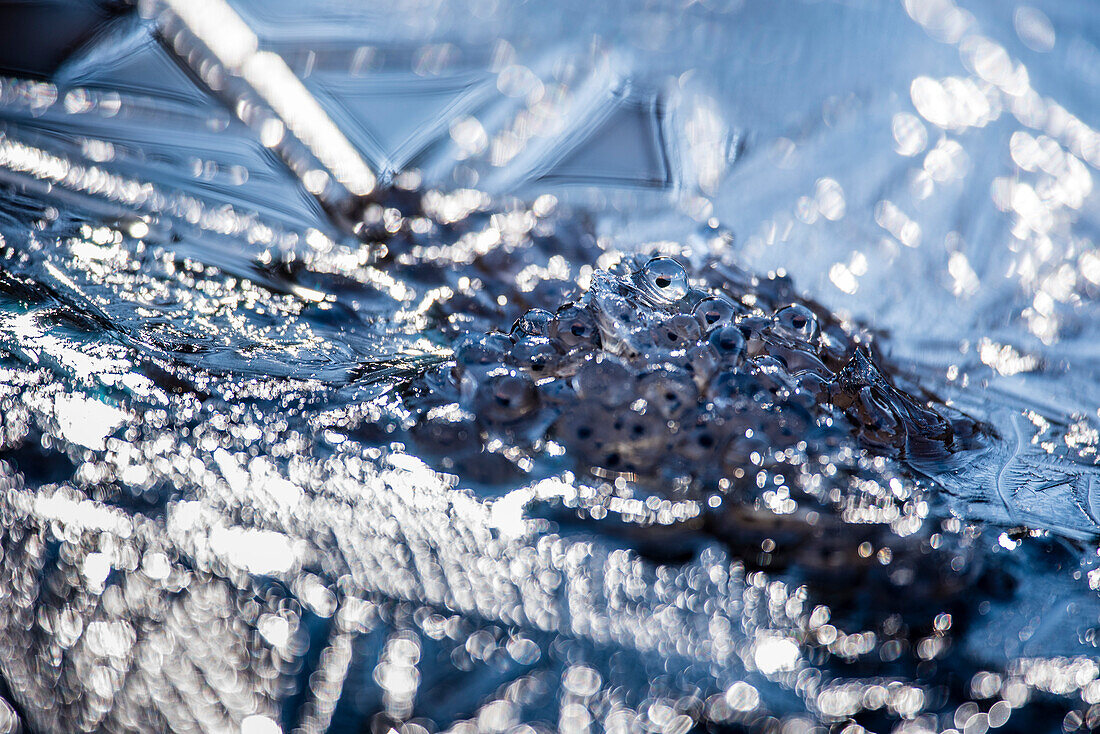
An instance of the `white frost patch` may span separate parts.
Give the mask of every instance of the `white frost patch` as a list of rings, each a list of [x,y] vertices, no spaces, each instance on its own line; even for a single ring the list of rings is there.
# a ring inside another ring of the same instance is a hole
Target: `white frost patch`
[[[281,648],[286,646],[290,640],[293,630],[290,624],[286,618],[282,616],[273,614],[265,614],[260,617],[258,625],[258,630],[265,640],[275,647]]]
[[[517,538],[523,535],[527,528],[525,514],[526,508],[534,493],[530,489],[522,488],[509,493],[491,503],[490,520],[490,525],[495,528],[505,537]]]
[[[221,524],[224,518],[212,508],[204,506],[200,501],[180,501],[169,506],[166,521],[166,528],[170,537],[181,547],[190,549],[190,553],[204,564],[215,561],[259,575],[284,574],[292,571],[299,565],[305,551],[304,542],[277,531],[242,527],[227,527]]]
[[[97,400],[77,394],[59,395],[55,399],[55,411],[61,434],[67,440],[94,450],[105,450],[105,438],[129,417],[126,412]]]
[[[99,552],[92,552],[86,556],[82,565],[81,570],[89,585],[94,589],[102,589],[104,586],[112,568],[111,558],[106,554]]]
[[[273,531],[235,527],[216,527],[210,533],[210,548],[219,556],[229,564],[245,569],[251,573],[263,575],[289,572],[295,565],[298,560],[298,555],[292,544],[291,538],[284,534]]]
[[[282,734],[283,730],[276,721],[268,717],[260,715],[250,715],[241,720],[240,734]]]
[[[770,675],[793,670],[798,666],[800,655],[798,646],[793,640],[783,637],[766,637],[756,643],[753,655],[754,661],[758,669],[766,675]]]
[[[280,475],[276,466],[267,459],[260,457],[252,459],[246,471],[239,458],[219,447],[214,453],[213,457],[230,487],[236,494],[251,497],[254,502],[262,502],[266,500],[277,509],[292,511],[298,507],[304,498],[304,494],[300,488]]]
[[[103,505],[92,500],[80,499],[63,492],[55,492],[51,494],[38,494],[33,501],[33,512],[43,520],[57,523],[61,529],[77,529],[82,532],[91,530],[115,534],[123,538],[130,537],[132,530],[131,521],[120,511]]]

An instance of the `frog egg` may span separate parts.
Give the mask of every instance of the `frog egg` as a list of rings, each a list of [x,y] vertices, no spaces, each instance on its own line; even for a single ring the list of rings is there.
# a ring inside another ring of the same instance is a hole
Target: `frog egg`
[[[474,398],[474,407],[479,418],[494,423],[515,421],[536,411],[539,406],[539,393],[532,380],[525,373],[513,370],[492,373],[478,388]]]
[[[686,354],[686,367],[692,374],[698,387],[702,389],[718,369],[719,363],[717,351],[704,341],[689,348]]]
[[[471,415],[464,411],[456,416],[424,416],[411,427],[410,434],[419,450],[430,456],[453,456],[467,454],[478,450],[478,430]]]
[[[459,339],[454,348],[455,370],[460,375],[469,372],[480,374],[484,373],[503,363],[508,353],[512,348],[511,340],[505,335],[500,333],[490,333],[488,334],[470,334]]]
[[[606,406],[611,407],[622,405],[630,400],[633,395],[634,376],[620,361],[605,355],[584,363],[573,378],[573,383],[578,396],[582,399],[596,401]]]
[[[647,295],[662,303],[670,304],[680,300],[688,293],[689,285],[687,273],[683,266],[672,258],[664,257],[655,257],[648,261],[642,269],[635,274],[635,281]]]
[[[637,328],[642,322],[642,317],[639,312],[640,307],[636,300],[632,300],[617,294],[609,293],[599,294],[596,300],[596,304],[601,316],[613,327],[620,327],[627,330]]]
[[[740,331],[745,335],[746,339],[759,338],[764,334],[770,331],[775,322],[771,318],[758,315],[750,315],[741,317],[736,320],[736,324]]]
[[[514,324],[511,331],[512,335],[520,338],[524,335],[531,336],[546,336],[550,324],[554,317],[552,313],[544,309],[532,308],[523,314]]]
[[[570,450],[582,456],[590,457],[599,453],[607,442],[610,422],[606,411],[600,406],[589,403],[574,403],[562,413],[553,426],[552,435]]]
[[[568,379],[548,379],[538,383],[541,404],[558,409],[564,408],[576,402],[576,394]]]
[[[552,375],[557,367],[560,360],[560,353],[556,346],[547,338],[539,336],[527,336],[518,340],[511,350],[511,355],[517,366],[526,370],[536,379]]]
[[[749,357],[755,357],[767,352],[766,338],[771,332],[774,322],[771,318],[760,316],[748,316],[738,319],[737,326],[746,341],[745,352]]]
[[[746,400],[754,400],[762,388],[758,377],[739,370],[729,369],[715,375],[708,384],[706,394],[710,400],[727,400],[731,399]]]
[[[681,299],[679,304],[681,312],[689,314],[693,313],[698,304],[704,300],[713,297],[709,291],[694,287],[690,287],[685,296]]]
[[[710,296],[699,302],[695,307],[692,313],[702,328],[707,331],[724,326],[732,324],[736,316],[744,312],[744,308],[739,308],[725,298],[717,296]]]
[[[680,456],[691,462],[705,462],[718,456],[723,444],[727,437],[721,426],[710,422],[702,422],[681,431],[677,436],[674,451]]]
[[[776,322],[782,327],[805,341],[811,341],[818,335],[819,327],[817,316],[806,306],[799,304],[791,304],[777,311],[775,315]]]
[[[650,328],[638,327],[620,336],[619,343],[614,351],[621,354],[629,356],[633,359],[642,361],[646,363],[655,361],[659,361],[659,355],[663,354],[664,350],[657,342],[654,332]]]
[[[612,435],[615,441],[612,445],[625,461],[625,469],[633,471],[646,470],[663,461],[665,456],[670,434],[666,419],[650,411],[639,413],[632,411],[626,411],[614,418]]]
[[[739,468],[743,470],[753,466],[759,466],[768,460],[770,449],[770,444],[755,435],[751,438],[735,434],[730,442],[726,444],[721,453],[721,463],[724,470],[730,474]],[[751,474],[753,472],[749,471],[745,473]]]
[[[695,383],[686,371],[660,369],[644,376],[639,382],[639,391],[649,407],[665,418],[670,419],[678,419],[695,406],[698,399],[698,393]]]
[[[554,320],[550,325],[549,332],[550,337],[558,341],[567,349],[577,346],[582,346],[595,348],[600,345],[600,336],[596,320],[589,310],[573,305],[568,305],[559,310]]]
[[[808,345],[798,344],[770,344],[769,349],[769,354],[781,362],[785,371],[793,375],[808,371],[827,377],[831,377],[831,373],[818,357],[813,348]]]
[[[679,314],[655,326],[651,330],[655,343],[662,348],[673,350],[684,349],[695,343],[701,336],[701,328],[695,319],[685,314]]]
[[[612,423],[613,435],[616,441],[622,444],[638,447],[652,444],[656,441],[662,441],[667,437],[668,429],[664,419],[650,412],[637,412],[633,410],[628,410],[616,415]]]
[[[746,340],[741,330],[735,326],[723,326],[711,332],[708,338],[708,342],[715,352],[720,363],[727,365],[736,365],[743,357],[745,352]]]

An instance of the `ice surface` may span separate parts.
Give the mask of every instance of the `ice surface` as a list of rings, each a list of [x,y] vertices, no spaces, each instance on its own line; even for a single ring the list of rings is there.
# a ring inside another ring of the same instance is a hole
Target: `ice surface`
[[[1098,725],[1100,317],[1093,172],[1100,166],[1096,11],[1089,3],[895,2],[492,3],[413,0],[383,3],[31,2],[0,8],[0,705],[0,731],[603,731],[610,732],[767,731],[1064,731]],[[365,195],[360,165],[379,182]]]

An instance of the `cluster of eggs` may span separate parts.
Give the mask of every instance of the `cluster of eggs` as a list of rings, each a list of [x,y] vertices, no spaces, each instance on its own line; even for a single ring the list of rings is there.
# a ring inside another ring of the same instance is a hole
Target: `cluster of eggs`
[[[556,443],[580,467],[602,477],[625,476],[633,481],[695,486],[742,480],[776,457],[827,453],[854,435],[898,454],[919,439],[942,444],[952,436],[951,422],[893,385],[866,355],[867,334],[852,334],[825,310],[798,298],[785,277],[759,279],[729,265],[709,262],[691,272],[675,258],[660,256],[644,260],[627,257],[612,269],[595,271],[584,295],[552,312],[536,308],[523,313],[509,332],[468,333],[455,340],[453,363],[430,377],[420,390],[413,436],[452,456],[489,445],[535,451]]]

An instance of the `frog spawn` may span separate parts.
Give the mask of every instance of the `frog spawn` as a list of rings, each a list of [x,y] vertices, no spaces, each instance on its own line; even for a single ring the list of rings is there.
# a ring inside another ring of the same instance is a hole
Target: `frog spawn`
[[[909,453],[931,458],[954,451],[957,434],[974,437],[976,428],[957,430],[966,420],[947,417],[892,384],[868,356],[869,335],[848,330],[823,309],[798,298],[784,277],[757,279],[726,264],[706,262],[687,268],[676,259],[662,256],[649,259],[626,258],[613,268],[592,273],[591,285],[578,300],[560,306],[556,312],[533,308],[516,320],[509,333],[466,334],[455,341],[453,365],[425,378],[431,384],[411,404],[414,422],[440,420],[428,416],[429,410],[452,403],[460,407],[465,434],[480,436],[479,461],[489,451],[532,462],[564,449],[567,465],[604,479],[618,478],[663,492],[671,485],[695,494],[756,482],[757,469],[777,462],[798,466],[809,455],[820,457],[855,438],[882,455],[904,457]],[[460,452],[448,453],[452,469]]]

